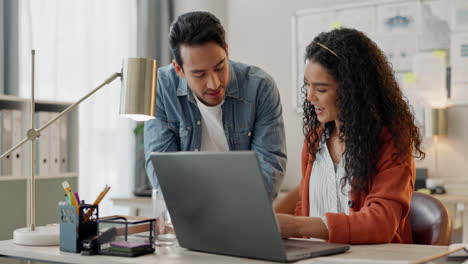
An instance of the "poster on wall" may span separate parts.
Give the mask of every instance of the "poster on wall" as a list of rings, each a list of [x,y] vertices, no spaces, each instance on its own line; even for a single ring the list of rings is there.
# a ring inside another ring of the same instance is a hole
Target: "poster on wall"
[[[330,11],[323,11],[307,14],[300,14],[293,18],[293,55],[295,59],[293,66],[293,104],[298,112],[302,112],[302,105],[305,98],[301,90],[303,83],[305,63],[304,61],[305,51],[306,48],[319,33],[332,29],[335,18],[334,12]]]
[[[468,32],[466,33],[461,33],[453,34],[451,38],[450,60],[452,66],[468,66]]]
[[[349,8],[336,10],[335,26],[338,26],[352,28],[359,30],[366,34],[369,38],[374,39],[376,30],[375,28],[376,22],[376,8],[373,6],[367,6],[369,7]]]
[[[456,66],[451,68],[451,81],[450,102],[453,104],[468,104],[468,66]]]
[[[417,2],[402,2],[400,3],[379,5],[377,8],[377,36],[376,41],[379,46],[384,52],[393,68],[395,72],[408,72],[412,70],[411,68],[413,56],[419,51],[417,32],[419,23],[418,8],[419,7]]]
[[[418,53],[418,36],[402,35],[389,35],[385,36],[381,35],[376,40],[377,44],[384,52],[388,60],[391,64],[394,71],[399,72],[407,72],[413,70],[411,69],[413,57]]]
[[[380,5],[377,9],[377,33],[386,35],[391,34],[417,34],[418,16],[418,4],[415,2],[405,3],[404,1],[403,3]]]
[[[450,100],[451,104],[468,104],[468,32],[466,33],[457,33],[452,35],[451,42],[450,54],[451,66],[451,77]]]
[[[418,94],[422,100],[432,107],[444,107],[447,102],[447,98],[446,69],[447,65],[446,60],[446,53],[441,53],[427,52],[416,54],[413,59],[413,73],[415,74],[416,84],[416,89]]]
[[[425,1],[421,2],[420,11],[421,9],[421,21],[419,29],[419,49],[424,51],[445,49],[449,49],[450,43],[450,9],[445,0],[436,0],[434,1]]]
[[[413,72],[406,72],[404,73],[399,73],[395,74],[395,78],[398,83],[404,97],[407,99],[411,109],[415,117],[415,121],[419,128],[424,128],[424,113],[425,105],[423,101],[417,92],[416,83],[416,78]]]
[[[452,29],[452,31],[457,32],[468,31],[468,1],[466,0],[452,0],[447,2],[451,5]]]

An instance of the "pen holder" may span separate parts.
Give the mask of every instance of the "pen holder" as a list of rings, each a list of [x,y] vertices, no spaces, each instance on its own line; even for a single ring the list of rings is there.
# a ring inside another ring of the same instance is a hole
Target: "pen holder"
[[[74,206],[66,204],[59,204],[60,210],[60,250],[62,251],[78,253],[82,250],[82,241],[98,234],[98,221],[99,210],[98,206],[83,204],[79,205],[79,210]]]

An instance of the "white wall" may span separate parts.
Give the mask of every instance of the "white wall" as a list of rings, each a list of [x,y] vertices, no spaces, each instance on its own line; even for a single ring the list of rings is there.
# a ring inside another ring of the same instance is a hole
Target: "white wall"
[[[227,31],[228,27],[228,23],[226,17],[226,0],[174,0],[174,9],[175,17],[181,14],[192,11],[207,11],[212,13],[220,20],[226,31]]]

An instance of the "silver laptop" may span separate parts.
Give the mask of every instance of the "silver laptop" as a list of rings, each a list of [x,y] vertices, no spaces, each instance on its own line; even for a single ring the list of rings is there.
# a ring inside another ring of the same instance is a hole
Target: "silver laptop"
[[[256,155],[251,151],[217,153],[209,152],[190,152],[152,153],[151,157],[176,233],[180,246],[193,250],[228,255],[284,262],[295,261],[301,259],[345,252],[349,249],[349,245],[291,239],[283,240],[280,235],[275,215],[266,188]]]

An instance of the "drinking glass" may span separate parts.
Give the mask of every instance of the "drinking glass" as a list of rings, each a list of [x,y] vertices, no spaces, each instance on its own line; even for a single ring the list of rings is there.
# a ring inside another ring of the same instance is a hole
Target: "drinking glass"
[[[153,216],[156,220],[154,230],[154,241],[156,246],[171,246],[175,244],[176,238],[173,226],[171,220],[170,216],[165,203],[163,194],[159,186],[157,188],[152,190],[152,206]]]

